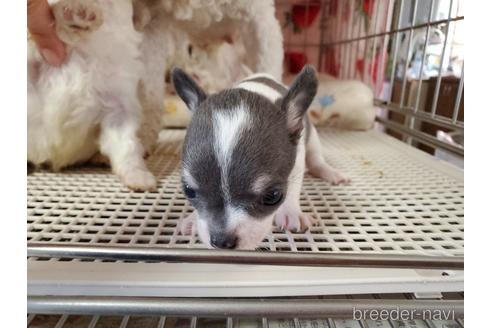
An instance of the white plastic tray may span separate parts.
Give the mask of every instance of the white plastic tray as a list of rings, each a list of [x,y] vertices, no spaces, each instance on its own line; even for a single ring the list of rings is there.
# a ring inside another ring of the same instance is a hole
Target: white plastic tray
[[[277,251],[365,252],[462,256],[464,252],[463,172],[409,146],[378,132],[353,132],[324,130],[320,132],[325,149],[325,156],[330,163],[346,172],[354,180],[350,186],[330,186],[320,180],[306,176],[301,202],[303,210],[321,219],[321,224],[306,233],[292,233],[275,230],[262,244],[262,248]],[[422,270],[314,268],[161,263],[133,263],[29,258],[28,263],[28,293],[32,295],[101,295],[156,296],[274,296],[359,293],[408,292],[425,293],[463,290],[463,273]],[[161,133],[161,147],[149,160],[149,167],[160,179],[158,191],[150,193],[134,193],[121,186],[117,178],[103,168],[80,168],[60,173],[37,172],[28,177],[28,241],[174,247],[203,247],[196,236],[181,236],[175,230],[178,219],[192,210],[181,193],[179,170],[179,153],[184,131],[168,130]]]

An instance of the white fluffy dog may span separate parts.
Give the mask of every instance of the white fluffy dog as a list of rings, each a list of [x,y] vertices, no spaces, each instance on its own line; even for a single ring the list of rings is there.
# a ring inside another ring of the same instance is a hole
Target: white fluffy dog
[[[165,70],[179,62],[187,45],[183,40],[189,40],[199,46],[213,47],[225,38],[236,37],[248,50],[249,55],[245,59],[247,66],[253,71],[267,72],[279,79],[281,75],[283,50],[280,26],[275,17],[273,0],[215,0],[209,1],[175,0],[49,0],[55,17],[57,34],[68,45],[69,55],[65,64],[60,67],[51,67],[44,63],[33,42],[28,40],[28,161],[34,164],[49,164],[55,171],[73,164],[86,162],[101,153],[109,159],[113,170],[129,188],[146,191],[155,187],[155,179],[145,166],[142,154],[151,152],[157,139],[163,102]],[[210,72],[211,79],[222,76],[216,72]]]
[[[156,66],[165,62],[166,70],[178,65],[200,80],[201,85],[205,87],[209,92],[221,90],[240,80],[253,72],[269,73],[279,80],[282,74],[283,49],[281,28],[275,16],[274,0],[209,0],[205,1],[187,0],[134,0],[134,8],[136,17],[135,26],[144,32],[143,50],[147,68],[151,68],[145,73],[146,77],[154,72]],[[154,86],[158,84],[154,82],[145,84]]]
[[[156,180],[146,167],[143,157],[144,150],[137,135],[141,122],[142,109],[138,93],[144,94],[139,83],[145,70],[139,49],[143,36],[134,29],[132,0],[51,0],[50,4],[55,17],[57,34],[67,45],[69,53],[66,63],[59,67],[51,67],[44,63],[33,42],[28,40],[28,161],[34,164],[50,164],[54,171],[73,164],[87,161],[99,151],[109,158],[112,169],[120,178],[125,185],[135,190],[147,190],[155,187]]]
[[[247,51],[243,59],[245,63],[252,72],[262,72],[270,74],[277,79],[281,79],[282,73],[283,49],[283,39],[280,25],[275,16],[274,0],[209,0],[205,1],[187,0],[160,0],[160,4],[167,20],[172,21],[178,30],[185,32],[192,44],[204,48],[209,47],[213,49],[225,39],[234,40],[234,45],[241,43]],[[222,70],[222,63],[218,62],[215,70],[210,72],[213,78],[216,70]],[[176,55],[181,56],[178,43],[176,50]],[[218,85],[218,90],[225,86]]]

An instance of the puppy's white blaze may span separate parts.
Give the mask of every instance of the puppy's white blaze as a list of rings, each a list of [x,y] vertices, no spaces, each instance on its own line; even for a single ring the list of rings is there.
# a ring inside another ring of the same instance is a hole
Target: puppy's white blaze
[[[242,108],[237,108],[227,112],[223,111],[218,111],[214,113],[213,121],[214,131],[214,145],[220,164],[227,164],[231,154],[243,127],[247,123],[248,113]]]
[[[270,177],[266,175],[260,175],[254,182],[252,186],[252,191],[256,194],[260,194],[265,191],[265,189],[270,181]]]
[[[238,88],[253,92],[261,95],[273,102],[282,97],[282,94],[274,89],[265,84],[260,82],[250,81],[244,81],[237,85],[236,88]]]
[[[183,167],[182,174],[184,182],[191,187],[191,188],[196,189],[198,188],[198,184],[189,171],[186,167]]]
[[[240,107],[229,111],[216,111],[213,115],[214,141],[214,150],[221,169],[221,178],[223,191],[226,196],[226,200],[230,199],[229,194],[229,190],[227,178],[228,168],[234,148],[244,129],[248,125],[249,117],[248,112],[242,107]]]

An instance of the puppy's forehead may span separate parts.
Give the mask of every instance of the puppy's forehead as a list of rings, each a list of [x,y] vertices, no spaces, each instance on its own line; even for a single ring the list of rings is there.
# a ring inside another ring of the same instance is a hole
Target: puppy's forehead
[[[286,179],[295,160],[295,147],[290,143],[286,126],[286,118],[278,106],[265,97],[249,91],[240,89],[231,89],[211,96],[201,104],[194,114],[188,130],[183,156],[183,165],[193,177],[200,188],[208,188],[207,192],[216,192],[220,189],[224,198],[230,198],[237,194],[244,193],[246,189],[259,191],[257,186],[266,186],[270,182],[281,181]],[[255,183],[259,178],[269,176],[269,180],[263,179],[261,184]]]

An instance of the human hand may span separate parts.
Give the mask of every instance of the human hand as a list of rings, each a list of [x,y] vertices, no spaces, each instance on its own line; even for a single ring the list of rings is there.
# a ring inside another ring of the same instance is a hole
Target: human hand
[[[27,21],[28,29],[32,38],[36,44],[42,56],[47,63],[54,66],[59,66],[64,62],[66,55],[66,51],[64,43],[59,39],[55,31],[55,22],[50,7],[47,2],[47,0],[27,0]]]

